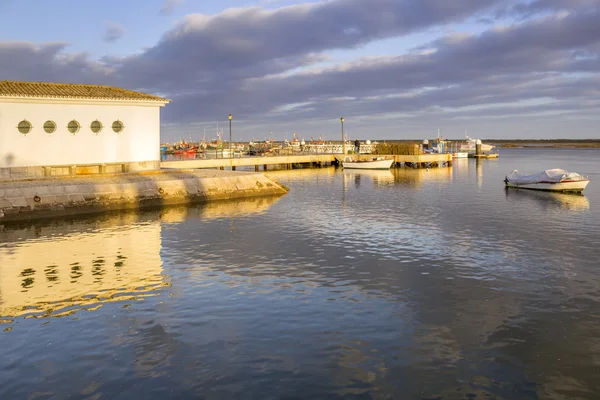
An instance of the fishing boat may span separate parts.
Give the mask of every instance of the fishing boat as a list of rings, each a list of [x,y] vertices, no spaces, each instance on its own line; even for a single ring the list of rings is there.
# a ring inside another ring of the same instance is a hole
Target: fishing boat
[[[575,172],[568,172],[562,169],[550,169],[531,175],[527,175],[515,170],[505,177],[504,183],[506,187],[515,188],[549,191],[558,192],[566,192],[581,193],[589,183],[589,179]]]
[[[186,155],[195,155],[198,151],[199,146],[193,146],[187,149],[183,150],[183,154]]]
[[[383,157],[374,157],[370,159],[366,160],[355,160],[350,157],[346,157],[342,163],[342,167],[345,169],[360,169],[383,170],[390,169],[394,161],[393,159],[387,159]]]

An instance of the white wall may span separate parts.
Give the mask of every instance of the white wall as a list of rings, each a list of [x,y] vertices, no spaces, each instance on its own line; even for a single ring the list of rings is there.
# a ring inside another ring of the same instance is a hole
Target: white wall
[[[31,100],[8,101],[0,98],[0,167],[15,167],[87,164],[122,162],[160,161],[160,104],[118,103],[86,101],[46,101],[42,103],[36,103]],[[17,130],[17,126],[24,118],[33,124],[33,130],[24,136]],[[79,132],[73,135],[67,129],[67,124],[75,118],[81,125]],[[49,135],[42,127],[47,120],[53,120],[57,125],[56,131]],[[104,126],[103,130],[97,135],[90,130],[90,123],[98,119]],[[118,119],[124,123],[125,128],[119,135],[112,130],[112,122]]]

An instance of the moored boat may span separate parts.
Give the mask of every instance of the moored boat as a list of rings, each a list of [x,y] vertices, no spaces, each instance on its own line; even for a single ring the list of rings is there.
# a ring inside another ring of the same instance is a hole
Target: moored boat
[[[390,169],[394,161],[393,159],[387,159],[383,157],[375,157],[368,160],[355,160],[350,157],[346,157],[342,163],[342,167],[346,169],[378,169],[383,170]]]
[[[474,139],[467,136],[467,138],[466,142],[461,145],[460,152],[473,153],[477,152],[476,151],[477,143],[479,139]],[[481,143],[481,150],[483,153],[487,153],[493,151],[495,148],[495,146]]]
[[[507,175],[504,180],[506,187],[548,191],[581,193],[589,183],[589,179],[575,172],[570,172],[560,169],[549,169],[535,174],[529,175],[523,174],[516,170]]]

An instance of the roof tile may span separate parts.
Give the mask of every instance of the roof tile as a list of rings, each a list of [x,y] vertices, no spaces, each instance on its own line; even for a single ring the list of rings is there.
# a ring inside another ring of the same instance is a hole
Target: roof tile
[[[78,84],[43,82],[31,82],[9,81],[0,81],[0,97],[53,98],[88,99],[113,100],[127,100],[150,101],[170,102],[170,100],[157,96],[130,90],[101,85]]]

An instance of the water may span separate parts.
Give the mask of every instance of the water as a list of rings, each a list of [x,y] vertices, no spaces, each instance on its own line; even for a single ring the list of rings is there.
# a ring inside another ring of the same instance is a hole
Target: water
[[[292,189],[285,197],[210,204],[205,207],[175,208],[4,227],[0,232],[0,398],[170,399],[189,398],[224,399],[488,399],[597,399],[600,388],[600,150],[506,149],[498,160],[458,160],[451,169],[344,172],[330,168],[273,172],[273,176]],[[530,173],[556,166],[591,176],[585,197],[505,190],[501,179],[515,168]]]

